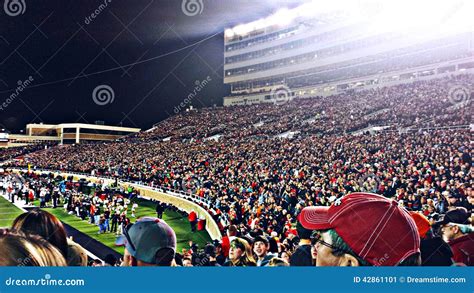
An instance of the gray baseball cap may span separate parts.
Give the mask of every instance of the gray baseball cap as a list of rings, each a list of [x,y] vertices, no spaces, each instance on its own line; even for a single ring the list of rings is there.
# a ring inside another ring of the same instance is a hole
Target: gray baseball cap
[[[172,249],[174,254],[176,251],[176,235],[174,231],[164,220],[151,217],[144,217],[139,219],[136,223],[130,225],[125,228],[123,234],[116,240],[116,245],[121,246],[125,246],[130,254],[137,259],[146,263],[153,264],[157,263],[156,256],[157,252],[163,249]]]

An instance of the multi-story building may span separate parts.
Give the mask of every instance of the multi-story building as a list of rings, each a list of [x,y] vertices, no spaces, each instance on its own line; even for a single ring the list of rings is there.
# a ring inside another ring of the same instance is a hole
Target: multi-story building
[[[225,48],[224,83],[231,85],[231,95],[224,98],[224,106],[272,102],[283,99],[332,95],[350,89],[355,89],[409,82],[422,78],[431,78],[446,74],[455,74],[474,70],[474,35],[472,27],[455,31],[449,30],[440,31],[434,28],[430,31],[408,32],[403,25],[404,17],[400,18],[400,29],[386,28],[377,23],[370,17],[353,17],[336,11],[329,14],[321,15],[304,13],[309,7],[302,6],[279,15],[226,30],[225,35]]]

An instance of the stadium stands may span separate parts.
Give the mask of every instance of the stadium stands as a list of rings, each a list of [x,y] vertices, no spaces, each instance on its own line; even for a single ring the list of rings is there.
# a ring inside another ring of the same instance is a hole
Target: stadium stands
[[[259,105],[197,110],[172,117],[155,126],[154,130],[140,133],[119,141],[108,143],[59,146],[27,155],[25,162],[14,162],[10,166],[25,167],[27,163],[39,168],[80,172],[100,176],[113,176],[123,179],[196,194],[210,204],[209,209],[223,228],[233,224],[244,235],[255,230],[286,236],[302,208],[313,205],[328,205],[348,192],[365,191],[381,194],[399,201],[410,210],[421,211],[427,216],[445,213],[450,205],[448,197],[460,198],[455,204],[473,209],[467,198],[472,180],[470,173],[472,159],[469,142],[473,138],[468,126],[472,123],[472,106],[468,103],[455,108],[448,89],[455,84],[462,84],[472,88],[474,80],[472,74],[350,93],[342,95],[291,101],[283,105]],[[370,125],[389,127],[377,133],[357,135],[351,134]],[[274,136],[290,131],[297,134],[292,138],[278,139]],[[215,134],[223,135],[217,140],[204,139]],[[171,137],[170,141],[161,141],[167,137]]]

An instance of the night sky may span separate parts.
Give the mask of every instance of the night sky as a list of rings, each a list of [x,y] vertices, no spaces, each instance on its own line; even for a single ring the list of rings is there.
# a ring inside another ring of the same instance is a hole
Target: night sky
[[[99,119],[109,125],[120,125],[145,129],[175,113],[175,109],[193,90],[197,81],[211,80],[192,102],[194,107],[222,105],[222,97],[228,94],[231,89],[223,84],[223,32],[225,28],[265,17],[283,7],[292,8],[305,1],[274,1],[202,0],[196,15],[190,10],[183,11],[181,0],[168,1],[152,0],[105,0],[108,6],[99,7],[105,1],[73,0],[2,0],[0,11],[0,107],[0,128],[4,128],[13,133],[17,133],[29,123],[63,123],[68,122],[93,123]],[[102,85],[110,86],[114,93],[114,100],[93,99],[93,90]],[[19,87],[26,88],[13,99],[9,97]],[[90,17],[96,11],[100,12],[94,18]],[[20,81],[28,86],[19,86]]]

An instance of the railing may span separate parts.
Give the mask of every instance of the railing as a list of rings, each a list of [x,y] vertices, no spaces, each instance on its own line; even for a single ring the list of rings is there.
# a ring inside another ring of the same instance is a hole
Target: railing
[[[400,133],[415,132],[422,131],[441,130],[454,130],[465,129],[469,129],[473,126],[465,124],[467,125],[463,125],[443,126],[423,127],[418,128],[414,128],[408,127],[410,128],[394,129],[387,129],[381,131],[385,132],[395,132]]]
[[[179,204],[179,200],[187,202],[188,212],[192,209],[195,208],[199,210],[205,215],[206,221],[206,228],[212,239],[220,239],[221,235],[217,224],[208,211],[210,207],[209,199],[205,199],[198,196],[182,192],[182,191],[164,187],[159,188],[144,184],[142,182],[127,180],[123,180],[117,177],[109,176],[100,176],[77,172],[73,172],[58,170],[36,168],[31,170],[32,172],[49,173],[56,173],[68,176],[78,176],[101,181],[103,180],[116,181],[121,185],[131,184],[135,187],[147,193],[153,192],[153,194],[160,193],[165,196],[177,199],[178,200],[172,200],[178,204],[171,204],[178,207],[184,204]],[[8,169],[21,172],[27,172],[29,169],[9,167]]]
[[[174,196],[190,200],[198,204],[202,204],[204,206],[208,209],[211,207],[211,200],[205,197],[201,197],[193,193],[194,191],[185,192],[181,190],[174,189],[162,186],[158,186],[148,185],[140,181],[133,181],[118,177],[85,173],[65,170],[57,170],[38,168],[32,168],[32,171],[44,172],[57,173],[65,173],[75,175],[90,177],[96,177],[100,179],[117,180],[118,182],[135,184],[144,187],[151,188],[157,191],[162,192],[169,193]],[[24,172],[28,172],[28,169],[22,168],[10,168],[13,169],[20,169]]]

